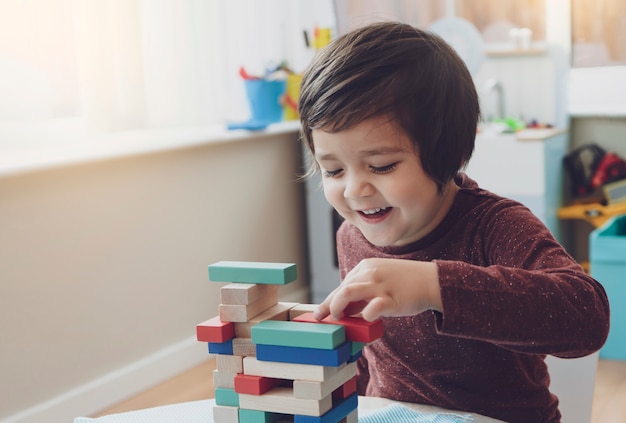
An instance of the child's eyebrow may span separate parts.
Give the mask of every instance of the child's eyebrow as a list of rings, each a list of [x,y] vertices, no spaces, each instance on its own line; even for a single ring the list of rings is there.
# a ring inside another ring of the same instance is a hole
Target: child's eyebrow
[[[360,156],[367,157],[385,155],[408,152],[406,148],[395,146],[392,147],[388,146],[367,150],[359,151],[358,153]],[[317,160],[326,160],[330,161],[332,160],[336,160],[336,156],[332,153],[328,153],[324,154],[316,154],[315,156]]]
[[[335,155],[331,153],[326,153],[328,154],[324,154],[318,155],[320,154],[315,154],[315,157],[317,160],[326,161],[324,160],[329,161],[336,160],[336,156]]]
[[[371,156],[391,154],[399,153],[403,153],[407,151],[405,148],[397,146],[386,146],[369,150],[365,150],[359,153],[360,155],[365,156]]]

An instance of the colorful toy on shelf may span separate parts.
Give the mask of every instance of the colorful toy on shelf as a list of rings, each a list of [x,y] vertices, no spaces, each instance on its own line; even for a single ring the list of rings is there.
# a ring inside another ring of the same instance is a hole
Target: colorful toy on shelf
[[[601,226],[614,216],[626,214],[626,202],[604,205],[600,203],[589,203],[573,204],[559,208],[558,213],[558,217],[561,219],[579,219],[587,221],[596,228]]]
[[[356,362],[365,344],[377,340],[383,333],[382,321],[367,322],[360,317],[352,316],[336,321],[329,319],[318,321],[311,316],[316,305],[278,302],[278,288],[297,279],[295,264],[222,261],[209,266],[209,279],[216,282],[228,282],[220,291],[219,315],[196,325],[197,341],[208,343],[210,353],[216,354],[217,367],[213,374],[216,404],[213,411],[214,421],[222,423],[292,421],[298,423],[357,423]]]
[[[623,179],[626,179],[626,161],[614,153],[605,151],[601,146],[592,143],[577,148],[564,157],[563,164],[569,175],[572,187],[572,195],[575,197],[582,197],[587,196],[593,193],[595,189],[599,188],[603,185]]]

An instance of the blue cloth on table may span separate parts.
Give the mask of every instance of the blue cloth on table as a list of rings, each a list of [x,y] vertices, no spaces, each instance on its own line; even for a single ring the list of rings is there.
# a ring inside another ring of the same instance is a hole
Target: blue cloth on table
[[[157,407],[105,416],[98,418],[76,417],[72,423],[156,423],[161,422],[204,423],[213,421],[212,409],[214,404],[213,400],[201,400]],[[420,412],[399,404],[392,404],[383,408],[359,410],[359,423],[467,423],[473,421],[472,415],[447,412]]]
[[[464,423],[473,421],[472,416],[467,414],[461,414],[445,412],[421,412],[413,410],[405,406],[398,404],[393,404],[383,408],[370,410],[359,410],[359,423],[390,423],[394,422],[411,423]]]
[[[177,404],[162,406],[110,415],[97,418],[78,417],[74,419],[73,423],[156,423],[161,422],[200,423],[213,422],[213,416],[212,411],[214,403],[212,400],[199,400]]]

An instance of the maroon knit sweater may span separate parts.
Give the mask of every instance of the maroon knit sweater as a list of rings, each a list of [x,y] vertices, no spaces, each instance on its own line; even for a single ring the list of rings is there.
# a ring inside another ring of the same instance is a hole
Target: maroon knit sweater
[[[385,335],[366,347],[359,362],[359,394],[432,405],[482,414],[509,422],[560,422],[557,398],[548,391],[549,377],[544,359],[546,354],[567,358],[586,356],[600,349],[607,337],[609,325],[609,307],[606,295],[601,285],[585,273],[555,240],[547,228],[524,206],[481,189],[463,173],[455,179],[461,188],[450,211],[438,227],[425,237],[409,245],[398,247],[377,247],[369,243],[353,225],[344,222],[337,235],[341,279],[365,257],[384,257],[437,262],[444,313],[426,312],[415,316],[384,319]]]

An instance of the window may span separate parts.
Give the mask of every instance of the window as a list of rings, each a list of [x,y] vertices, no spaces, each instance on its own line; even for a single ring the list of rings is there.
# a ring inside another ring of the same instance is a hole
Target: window
[[[602,1],[584,0],[572,0],[572,67],[588,67],[626,65],[626,3],[622,0],[606,0]]]
[[[621,0],[509,0],[504,2],[500,0],[386,0],[334,0],[337,13],[338,29],[342,32],[353,26],[375,20],[396,19],[421,27],[428,27],[436,21],[445,17],[457,16],[471,22],[482,35],[485,49],[506,47],[511,44],[509,29],[523,27],[531,29],[531,41],[540,45],[546,43],[560,48],[570,59],[571,67],[568,81],[567,110],[571,115],[626,116],[626,23],[626,2]]]
[[[462,18],[472,23],[482,35],[486,44],[508,44],[510,40],[510,30],[514,28],[528,27],[532,33],[532,40],[539,41],[545,41],[545,0],[511,0],[504,2],[500,0],[452,0],[446,1],[432,0],[335,0],[339,33],[344,32],[350,28],[377,20],[399,20],[423,28],[428,27],[436,21],[446,17],[454,16]]]
[[[508,1],[494,0],[455,0],[455,14],[473,23],[481,33],[486,44],[510,44],[510,31],[515,28],[528,28],[531,32],[531,40],[543,42],[546,36],[545,25],[545,0]]]
[[[247,119],[248,111],[243,86],[238,70],[242,65],[252,72],[263,72],[265,68],[286,60],[291,67],[300,72],[314,54],[306,49],[302,31],[317,25],[327,25],[331,1],[249,0],[3,0],[0,15],[0,142],[2,148],[19,148],[60,143],[82,142],[88,135],[134,130],[221,125],[229,120]]]

